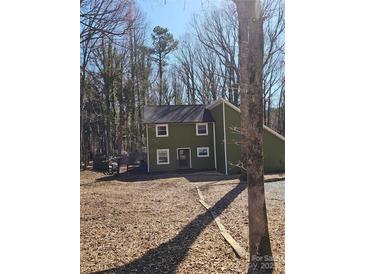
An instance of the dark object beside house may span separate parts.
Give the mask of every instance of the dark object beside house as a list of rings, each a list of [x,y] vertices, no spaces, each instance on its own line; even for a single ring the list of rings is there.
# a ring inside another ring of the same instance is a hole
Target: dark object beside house
[[[93,170],[97,171],[101,171],[102,172],[108,169],[108,157],[106,155],[98,154],[99,155],[95,155],[93,163]]]
[[[127,173],[132,173],[130,172],[137,173],[143,173],[147,172],[147,163],[143,160],[133,163],[127,164]]]
[[[147,167],[146,158],[147,158],[146,153],[135,151],[135,152],[130,154],[128,158],[127,167],[127,172],[145,172],[147,171]]]
[[[93,168],[93,170],[98,171],[100,171],[107,175],[119,174],[120,167],[121,163],[122,165],[123,157],[117,156],[109,159],[106,155],[96,155],[94,159]]]

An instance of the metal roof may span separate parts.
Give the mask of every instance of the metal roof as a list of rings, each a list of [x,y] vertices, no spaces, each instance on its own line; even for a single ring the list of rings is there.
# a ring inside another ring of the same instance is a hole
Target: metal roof
[[[165,105],[161,106],[144,106],[144,123],[185,123],[208,122],[215,122],[209,110],[203,105]]]

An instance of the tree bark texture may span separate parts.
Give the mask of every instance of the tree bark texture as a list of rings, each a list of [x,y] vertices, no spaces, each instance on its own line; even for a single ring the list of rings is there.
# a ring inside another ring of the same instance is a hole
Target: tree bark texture
[[[259,0],[235,0],[239,21],[239,42],[240,82],[241,103],[240,107],[241,113],[241,147],[243,170],[243,174],[247,173],[248,193],[249,229],[249,240],[250,262],[248,269],[248,273],[272,273],[274,266],[268,229],[268,225],[264,190],[263,155],[263,113],[262,78],[263,52],[263,37],[261,12]]]

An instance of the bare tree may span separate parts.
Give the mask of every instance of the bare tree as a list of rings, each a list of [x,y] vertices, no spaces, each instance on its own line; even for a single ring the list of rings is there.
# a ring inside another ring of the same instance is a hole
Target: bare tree
[[[217,86],[219,95],[237,105],[239,104],[238,89],[238,84],[240,80],[238,57],[238,22],[236,9],[233,3],[227,2],[222,7],[207,11],[201,16],[195,16],[193,23],[192,28],[198,44],[193,40],[189,43],[194,44],[194,51],[200,51],[197,57],[201,56],[201,52],[212,52],[218,61],[217,65],[218,71],[213,72],[218,76],[218,82]],[[283,83],[282,79],[284,74],[284,57],[285,53],[284,48],[285,43],[284,40],[285,20],[284,15],[284,0],[264,0],[262,9],[263,17],[264,43],[263,79],[264,123],[278,130],[278,123],[272,124],[273,118],[271,116],[278,106],[278,102]],[[196,79],[204,79],[203,75],[197,73]],[[198,92],[202,88],[200,84],[196,85]],[[200,62],[199,68],[204,68]],[[203,69],[200,73],[204,73]]]
[[[144,131],[142,125],[143,105],[148,104],[184,104],[207,104],[221,96],[238,106],[241,100],[239,96],[240,66],[238,59],[238,21],[236,8],[234,3],[227,1],[221,7],[212,9],[195,18],[191,36],[182,38],[174,59],[175,63],[168,66],[166,57],[176,48],[176,41],[172,39],[161,39],[156,35],[154,56],[146,44],[146,27],[142,15],[133,0],[80,0],[80,156],[85,162],[96,153],[115,154],[142,148],[144,141]],[[284,0],[263,0],[264,47],[262,87],[263,97],[264,123],[281,133],[285,133],[284,31]],[[151,79],[152,64],[154,60],[157,65],[156,78]],[[157,45],[168,50],[158,58]],[[168,38],[169,35],[161,33],[161,37]],[[154,84],[159,77],[159,85]]]
[[[81,0],[80,3],[80,152],[81,160],[87,162],[89,157],[89,129],[87,124],[85,127],[85,121],[88,121],[87,113],[84,109],[85,105],[85,100],[84,100],[86,88],[87,68],[89,64],[92,52],[102,37],[106,37],[113,40],[115,36],[123,36],[129,27],[129,23],[125,16],[129,10],[129,1],[125,0],[120,1],[112,0]]]
[[[81,152],[81,158],[86,161],[97,154],[104,154],[109,156],[143,147],[144,133],[142,125],[142,118],[143,106],[147,98],[150,84],[151,59],[149,50],[145,44],[146,28],[143,16],[133,2],[128,0],[117,1],[107,0],[85,0],[81,3],[80,14],[80,86]]]
[[[194,56],[195,70],[194,68],[195,77],[194,75],[196,93],[198,101],[203,104],[207,104],[214,100],[218,99],[218,92],[220,79],[218,70],[219,64],[218,65],[219,60],[214,52],[210,50],[195,44],[194,47]]]
[[[186,36],[184,40],[181,41],[180,46],[178,53],[176,57],[179,63],[180,67],[181,76],[186,88],[186,91],[189,104],[195,104],[197,97],[196,91],[197,93],[196,74],[195,53],[189,36]]]
[[[214,10],[209,13],[206,13],[203,18],[198,17],[194,18],[193,29],[198,40],[202,46],[216,55],[223,69],[220,76],[224,78],[225,87],[228,91],[228,100],[238,106],[239,101],[238,90],[237,88],[239,80],[238,53],[238,40],[237,31],[238,27],[237,18],[237,14],[233,5],[228,4],[222,9]]]
[[[262,76],[264,51],[263,22],[259,0],[235,0],[237,8],[239,23],[239,56],[241,81],[240,82],[241,106],[240,104],[241,116],[241,158],[243,170],[241,179],[247,175],[248,191],[249,231],[249,241],[250,261],[248,273],[272,273],[274,267],[268,228],[268,224],[266,208],[264,187],[263,158],[263,107]]]
[[[172,65],[169,70],[169,76],[168,76],[171,80],[171,90],[172,100],[175,105],[181,105],[183,100],[182,98],[183,92],[180,77],[179,79],[179,74],[178,69],[176,65]]]
[[[277,131],[284,136],[285,136],[285,84],[283,83],[281,86],[279,101],[277,111],[278,109],[277,118],[277,124],[278,126]],[[285,78],[283,76],[282,82],[286,82],[285,81]]]
[[[264,123],[268,126],[274,126],[277,130],[278,125],[272,125],[271,120],[271,110],[273,109],[274,103],[278,101],[277,98],[277,93],[282,91],[284,82],[281,80],[284,76],[284,54],[285,56],[284,48],[285,44],[284,35],[285,26],[284,9],[284,0],[264,0],[263,3],[262,15],[264,19],[264,50],[263,73],[264,112]]]

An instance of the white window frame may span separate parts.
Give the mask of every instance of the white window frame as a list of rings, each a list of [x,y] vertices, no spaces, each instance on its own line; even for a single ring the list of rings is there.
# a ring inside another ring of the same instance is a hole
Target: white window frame
[[[196,135],[199,136],[204,136],[208,135],[208,123],[197,123],[196,126]],[[198,130],[198,126],[200,126],[203,125],[206,127],[206,133],[203,134],[199,134]]]
[[[209,148],[210,147],[197,147],[197,157],[199,158],[203,158],[210,157]],[[207,149],[207,155],[199,155],[199,150],[202,149]]]
[[[169,131],[168,124],[157,124],[155,125],[156,137],[168,137],[169,135]],[[166,135],[159,135],[158,132],[158,127],[162,127],[160,126],[165,126],[166,128]]]
[[[157,149],[156,151],[156,155],[157,165],[166,165],[170,164],[170,160],[169,149]],[[163,162],[162,164],[159,160],[159,153],[162,152],[167,152],[167,161],[168,159],[167,163]]]

